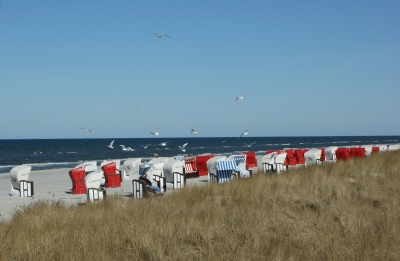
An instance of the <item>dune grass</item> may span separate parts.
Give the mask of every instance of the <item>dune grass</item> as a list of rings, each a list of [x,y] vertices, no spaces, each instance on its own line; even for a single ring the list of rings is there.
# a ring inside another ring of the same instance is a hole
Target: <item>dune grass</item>
[[[400,260],[400,151],[372,155],[366,158],[288,171],[278,175],[257,174],[250,179],[242,179],[226,184],[217,184],[201,187],[188,187],[168,196],[156,196],[139,200],[127,199],[122,197],[108,198],[102,203],[66,208],[59,202],[38,202],[16,212],[11,221],[0,223],[0,260],[202,260]]]

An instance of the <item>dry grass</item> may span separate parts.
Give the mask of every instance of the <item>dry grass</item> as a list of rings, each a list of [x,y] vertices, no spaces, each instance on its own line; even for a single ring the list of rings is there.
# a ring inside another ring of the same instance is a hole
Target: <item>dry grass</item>
[[[400,260],[400,160],[400,151],[372,155],[367,158],[291,171],[278,175],[257,175],[251,179],[244,179],[227,184],[188,188],[169,196],[148,198],[141,200],[109,198],[104,203],[73,207],[66,209],[57,202],[42,202],[34,204],[16,213],[11,221],[0,223],[0,260],[197,260]]]

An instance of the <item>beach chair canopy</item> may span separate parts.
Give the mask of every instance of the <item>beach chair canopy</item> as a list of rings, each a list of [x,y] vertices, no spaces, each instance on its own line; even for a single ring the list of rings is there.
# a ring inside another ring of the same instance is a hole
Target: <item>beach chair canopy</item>
[[[242,154],[240,155],[232,155],[227,158],[228,161],[234,161],[236,165],[235,171],[239,172],[241,177],[250,176],[249,173],[246,168],[246,154]]]
[[[193,173],[197,171],[196,166],[196,157],[194,156],[190,157],[186,157],[185,160],[185,173]]]
[[[400,149],[400,144],[391,144],[393,145],[389,145],[388,148],[389,151],[398,150]]]
[[[178,155],[179,156],[173,156],[175,157],[172,159],[176,160],[181,160],[182,161],[186,158],[184,156]]]
[[[284,164],[287,154],[286,152],[282,152],[284,153],[277,154],[275,158],[275,164]]]
[[[102,163],[101,161],[100,168],[103,167],[103,166],[114,162],[116,165],[116,171],[119,171],[120,169],[120,160],[104,160]],[[118,173],[120,172],[115,172]]]
[[[163,168],[164,164],[170,160],[173,160],[173,157],[158,157],[160,158],[155,158],[146,163],[141,163],[139,166],[139,176],[144,175],[142,174],[146,173],[149,180],[153,180],[153,176],[156,175],[163,176]]]
[[[222,183],[227,182],[231,180],[233,171],[239,171],[238,169],[237,162],[236,164],[235,160],[221,160],[216,162],[217,168],[217,173],[218,183]]]
[[[208,175],[208,171],[207,162],[210,158],[216,157],[212,154],[203,154],[205,155],[200,155],[196,156],[196,166],[198,173],[199,176],[204,176]]]

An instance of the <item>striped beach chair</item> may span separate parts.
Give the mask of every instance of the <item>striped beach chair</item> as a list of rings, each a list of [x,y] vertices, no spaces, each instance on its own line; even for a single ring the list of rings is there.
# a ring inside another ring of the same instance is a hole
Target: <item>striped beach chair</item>
[[[237,166],[235,161],[233,160],[228,160],[224,161],[218,161],[217,164],[217,179],[218,183],[222,183],[231,181],[233,171],[237,171]]]
[[[139,177],[140,177],[145,173],[147,173],[150,168],[151,167],[141,167],[143,168],[139,168]]]
[[[199,177],[199,176],[196,165],[196,157],[194,156],[192,157],[186,157],[185,160],[184,173],[186,176],[186,178],[195,178]]]
[[[178,160],[182,161],[186,158],[183,156],[176,156],[175,155],[174,160]]]

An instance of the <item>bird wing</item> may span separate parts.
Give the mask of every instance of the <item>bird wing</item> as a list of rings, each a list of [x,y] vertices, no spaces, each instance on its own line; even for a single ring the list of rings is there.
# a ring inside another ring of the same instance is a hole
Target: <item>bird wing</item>
[[[163,35],[165,36],[172,39],[173,38],[167,35]]]
[[[123,145],[118,145],[122,147],[122,149],[125,149],[125,146]]]
[[[182,145],[182,148],[184,148],[189,144],[187,143],[186,143]]]
[[[112,147],[114,143],[114,139],[110,144],[109,146]]]

